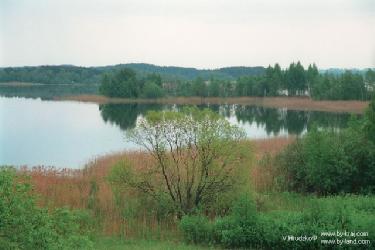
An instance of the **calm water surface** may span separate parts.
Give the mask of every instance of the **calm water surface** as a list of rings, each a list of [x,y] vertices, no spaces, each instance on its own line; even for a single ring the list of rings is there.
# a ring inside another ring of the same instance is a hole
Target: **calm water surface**
[[[132,142],[128,141],[124,132],[134,127],[138,117],[145,114],[149,110],[177,109],[181,106],[171,105],[119,104],[109,104],[103,105],[73,102],[44,101],[39,99],[35,99],[0,97],[0,165],[13,165],[17,166],[24,165],[32,166],[43,165],[61,167],[80,168],[91,159],[104,154],[138,148]],[[343,114],[322,112],[298,111],[250,106],[234,105],[211,105],[210,108],[226,117],[231,123],[236,124],[245,129],[249,138],[266,138],[279,136],[300,135],[304,133],[313,125],[326,128],[344,128],[350,118],[350,114]]]

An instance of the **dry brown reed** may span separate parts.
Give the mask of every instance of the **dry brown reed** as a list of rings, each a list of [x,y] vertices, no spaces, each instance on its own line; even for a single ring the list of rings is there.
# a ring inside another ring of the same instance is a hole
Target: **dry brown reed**
[[[259,192],[263,192],[273,190],[274,186],[274,178],[278,176],[278,173],[275,172],[275,168],[272,167],[272,162],[266,162],[270,157],[274,156],[281,151],[281,150],[294,141],[295,141],[296,137],[292,136],[287,137],[283,137],[270,139],[258,140],[255,141],[255,152],[256,162],[251,169],[251,184],[254,191]]]
[[[150,232],[157,235],[161,238],[165,238],[171,231],[176,233],[176,225],[170,221],[166,221],[162,223],[155,218],[151,218],[146,215],[136,221],[124,220],[120,210],[116,205],[112,190],[107,180],[107,177],[113,165],[122,160],[126,160],[137,169],[142,169],[148,164],[152,163],[152,159],[147,153],[140,151],[117,153],[96,158],[91,161],[82,169],[60,169],[45,167],[24,168],[20,171],[31,176],[31,181],[35,188],[35,192],[40,195],[40,205],[46,207],[60,207],[65,206],[78,209],[90,209],[101,224],[102,232],[108,235],[126,235],[126,237],[139,236],[147,237]],[[274,155],[287,145],[293,141],[294,137],[280,138],[258,140],[253,141],[253,147],[255,151],[255,159],[258,160],[267,153]],[[251,169],[251,175],[252,185],[255,190],[263,190],[272,184],[270,181],[272,177],[267,173],[263,172],[259,164],[254,164]],[[144,208],[146,213],[147,208]]]

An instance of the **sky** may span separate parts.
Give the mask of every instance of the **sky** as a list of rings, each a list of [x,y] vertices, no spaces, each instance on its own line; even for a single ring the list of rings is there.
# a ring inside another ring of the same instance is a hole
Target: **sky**
[[[229,66],[265,66],[278,62],[283,67],[294,61],[300,60],[304,65],[315,62],[319,68],[360,68],[375,67],[375,0],[140,0],[0,0],[0,67],[71,64],[81,66],[95,66],[142,62],[166,66],[178,66],[202,68],[215,68]]]

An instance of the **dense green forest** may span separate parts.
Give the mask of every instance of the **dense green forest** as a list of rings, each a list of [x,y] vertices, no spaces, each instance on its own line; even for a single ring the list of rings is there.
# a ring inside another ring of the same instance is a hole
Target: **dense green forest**
[[[375,85],[375,71],[370,69],[364,73],[357,73],[350,71],[346,71],[341,74],[329,74],[331,73],[320,74],[316,65],[309,65],[306,70],[299,61],[298,63],[291,63],[289,67],[283,71],[277,63],[274,67],[270,66],[266,68],[264,74],[242,76],[235,80],[228,80],[212,77],[207,80],[201,77],[188,81],[162,82],[161,77],[154,73],[146,76],[137,76],[136,72],[131,69],[123,69],[112,74],[105,74],[102,80],[102,85],[100,89],[101,94],[112,97],[140,98],[138,97],[154,98],[161,97],[165,95],[174,96],[228,97],[245,96],[310,96],[315,99],[346,100],[367,100],[371,98]]]
[[[79,67],[70,65],[48,66],[22,67],[12,67],[0,68],[0,82],[9,82],[13,81],[52,84],[88,83],[100,83],[102,74],[106,73],[110,74],[124,68],[128,68],[136,71],[139,76],[144,76],[148,74],[155,73],[161,75],[164,81],[191,80],[200,77],[207,79],[211,77],[222,79],[233,80],[244,75],[260,75],[264,73],[264,67],[230,67],[211,70],[201,70],[193,68],[189,68],[169,66],[158,66],[150,64],[138,63],[131,63],[129,64],[122,64],[110,66],[92,67]]]
[[[103,84],[99,92],[107,96],[114,97],[141,98],[157,98],[167,96],[233,97],[240,96],[309,96],[318,100],[328,99],[333,100],[366,100],[370,99],[375,88],[375,71],[371,69],[365,70],[347,70],[339,69],[319,70],[315,64],[309,65],[306,70],[301,63],[297,62],[289,65],[286,69],[282,69],[278,64],[266,68],[260,67],[230,67],[211,70],[200,70],[193,68],[171,67],[164,67],[147,64],[124,64],[101,67],[78,67],[69,65],[8,68],[0,68],[0,82],[25,82],[51,84],[75,84],[79,83],[94,84]]]

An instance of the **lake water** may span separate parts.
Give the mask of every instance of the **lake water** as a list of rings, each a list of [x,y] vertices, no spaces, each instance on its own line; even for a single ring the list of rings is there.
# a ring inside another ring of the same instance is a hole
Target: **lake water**
[[[158,110],[180,108],[180,106],[171,105],[119,104],[109,104],[103,105],[74,102],[63,102],[11,97],[0,97],[0,165],[31,166],[43,165],[47,166],[79,168],[95,157],[109,153],[138,148],[126,139],[125,131],[134,127],[138,117],[145,114],[149,110]],[[207,107],[225,116],[232,123],[244,128],[249,138],[266,138],[279,136],[300,135],[304,133],[315,123],[318,127],[331,128],[345,128],[351,114],[304,111],[295,111],[284,109],[280,109],[238,105],[207,105],[200,108]]]

